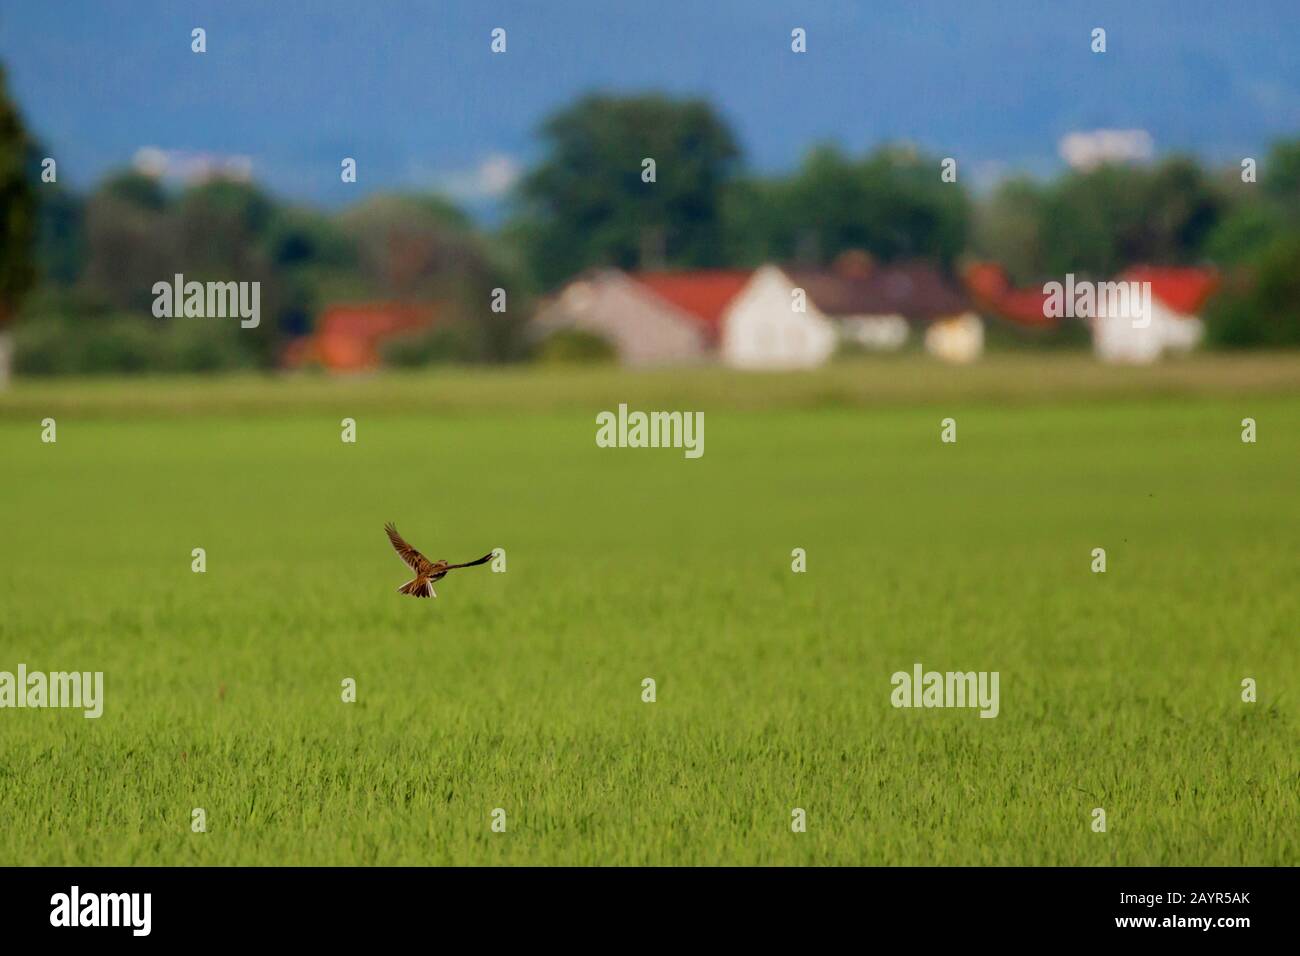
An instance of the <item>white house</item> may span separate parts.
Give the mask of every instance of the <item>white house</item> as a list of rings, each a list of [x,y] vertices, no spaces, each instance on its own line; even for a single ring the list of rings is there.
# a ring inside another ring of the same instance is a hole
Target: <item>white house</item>
[[[795,369],[815,367],[827,361],[835,351],[838,337],[835,326],[819,309],[806,290],[796,285],[784,271],[774,265],[765,265],[755,272],[746,286],[732,301],[723,315],[720,342],[720,358],[728,366],[746,369]]]
[[[917,261],[877,266],[864,254],[845,253],[830,270],[781,269],[770,265],[761,267],[724,313],[721,341],[722,361],[738,368],[807,368],[822,364],[832,356],[841,341],[877,351],[897,351],[908,341],[913,325],[924,329],[926,350],[946,362],[970,362],[979,356],[983,347],[983,325],[964,297],[933,264]]]
[[[1119,305],[1104,304],[1090,321],[1095,354],[1104,362],[1125,364],[1149,364],[1168,352],[1186,352],[1198,345],[1204,336],[1204,324],[1197,314],[1217,286],[1217,277],[1210,271],[1196,268],[1134,267],[1122,274],[1117,281],[1137,284],[1140,294],[1125,296]]]

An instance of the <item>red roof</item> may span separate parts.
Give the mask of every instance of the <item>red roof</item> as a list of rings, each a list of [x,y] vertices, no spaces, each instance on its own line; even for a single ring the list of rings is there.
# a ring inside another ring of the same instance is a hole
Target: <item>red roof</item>
[[[1045,304],[1048,296],[1039,289],[1014,289],[1006,292],[993,302],[993,306],[998,314],[1014,322],[1028,326],[1047,328],[1055,327],[1059,320],[1046,314]]]
[[[631,273],[630,278],[649,289],[656,295],[699,320],[711,340],[719,336],[721,318],[727,306],[748,282],[753,273],[745,270],[698,270],[694,271]]]
[[[302,345],[286,349],[285,362],[290,365],[303,364],[314,359],[330,370],[355,371],[377,367],[380,363],[380,346],[384,340],[398,334],[427,327],[433,324],[436,310],[429,306],[394,303],[362,303],[331,306],[324,311],[317,321],[315,333]]]
[[[1004,270],[995,263],[977,263],[968,267],[963,275],[968,290],[983,308],[1018,324],[1041,327],[1054,327],[1059,320],[1044,316],[1044,304],[1048,296],[1038,288],[1012,289]],[[1218,274],[1204,268],[1133,266],[1118,277],[1118,281],[1150,282],[1153,296],[1175,311],[1184,315],[1195,315],[1219,286]]]
[[[1010,281],[1002,267],[995,263],[976,263],[966,268],[963,273],[963,279],[968,290],[979,305],[984,309],[1019,325],[1041,328],[1054,328],[1059,320],[1045,315],[1046,294],[1039,288],[1015,289],[1010,286]]]
[[[1211,270],[1187,267],[1168,267],[1136,266],[1130,268],[1119,277],[1123,281],[1150,282],[1152,295],[1174,311],[1187,315],[1195,315],[1220,285],[1218,275]]]

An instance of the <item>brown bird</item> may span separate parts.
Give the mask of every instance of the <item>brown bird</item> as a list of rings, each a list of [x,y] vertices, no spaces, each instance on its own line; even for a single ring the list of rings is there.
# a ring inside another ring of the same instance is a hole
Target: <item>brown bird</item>
[[[451,570],[484,564],[493,558],[494,551],[474,561],[458,564],[449,564],[446,560],[431,561],[407,543],[399,534],[393,523],[389,522],[385,526],[385,531],[393,547],[401,559],[416,573],[416,577],[399,588],[399,592],[420,598],[437,597],[431,583],[440,580]]]

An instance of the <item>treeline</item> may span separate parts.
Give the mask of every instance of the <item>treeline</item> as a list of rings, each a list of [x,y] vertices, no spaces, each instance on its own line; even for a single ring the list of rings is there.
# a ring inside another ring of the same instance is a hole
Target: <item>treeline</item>
[[[276,202],[254,184],[216,180],[171,193],[155,179],[129,172],[111,176],[84,199],[54,186],[43,192],[36,256],[42,280],[28,300],[17,333],[16,363],[19,372],[172,370],[197,371],[273,365],[287,339],[309,332],[318,309],[332,302],[365,300],[440,301],[448,326],[466,334],[446,339],[456,350],[445,358],[460,361],[512,359],[512,343],[521,339],[509,315],[492,315],[486,307],[492,289],[512,284],[489,236],[480,235],[461,212],[433,196],[373,196],[336,215]],[[260,281],[262,321],[255,330],[215,321],[165,321],[152,318],[153,285],[180,273],[189,281]]]
[[[1066,172],[1050,182],[1010,178],[987,194],[972,193],[959,160],[955,183],[941,176],[941,157],[893,144],[856,158],[830,146],[815,147],[790,175],[760,176],[748,171],[733,133],[707,102],[657,96],[587,97],[552,116],[541,126],[542,158],[520,183],[503,227],[486,232],[446,200],[427,194],[374,195],[335,214],[282,202],[251,183],[220,180],[174,189],[134,171],[110,175],[85,196],[40,179],[42,155],[4,94],[0,74],[0,156],[23,159],[0,164],[0,213],[8,225],[0,252],[0,323],[17,316],[15,366],[25,373],[167,370],[196,371],[272,366],[286,341],[309,331],[322,306],[358,300],[438,301],[445,315],[436,332],[391,356],[401,362],[501,362],[528,356],[525,321],[534,298],[593,265],[633,268],[749,267],[769,260],[823,266],[848,249],[865,250],[882,261],[923,256],[955,270],[964,258],[995,259],[1019,284],[1037,284],[1066,274],[1106,279],[1133,263],[1216,265],[1225,272],[1225,289],[1210,308],[1211,341],[1226,346],[1300,345],[1300,140],[1278,144],[1258,162],[1258,182],[1243,182],[1242,168],[1208,169],[1189,158]],[[151,316],[152,286],[180,272],[189,280],[261,281],[263,320],[256,330],[221,322],[157,320]],[[508,291],[505,313],[489,308],[495,287]]]

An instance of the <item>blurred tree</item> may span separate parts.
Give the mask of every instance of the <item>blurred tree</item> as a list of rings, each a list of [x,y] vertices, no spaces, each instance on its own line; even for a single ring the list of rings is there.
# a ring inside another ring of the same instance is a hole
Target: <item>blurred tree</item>
[[[1272,147],[1263,167],[1260,183],[1268,199],[1292,212],[1300,212],[1300,139],[1278,142]],[[1292,218],[1293,223],[1298,221]]]
[[[1208,340],[1213,344],[1229,348],[1300,347],[1300,231],[1281,233],[1261,251],[1257,259],[1234,270],[1224,291],[1211,301],[1207,309]]]
[[[183,272],[169,210],[168,198],[155,179],[133,172],[125,172],[106,178],[91,195],[85,205],[86,264],[79,285],[79,292],[96,307],[150,313],[153,299],[152,286],[160,280],[169,280],[175,272]]]
[[[548,151],[544,159],[522,182],[521,230],[536,277],[547,288],[593,265],[701,267],[722,263],[722,189],[731,177],[740,153],[730,130],[704,100],[675,100],[658,94],[631,97],[589,96],[550,117],[540,129]],[[645,181],[651,175],[645,160],[653,160],[653,181]]]
[[[1224,215],[1228,205],[1226,197],[1210,175],[1192,158],[1175,155],[1156,165],[1143,183],[1143,206],[1147,217],[1146,228],[1139,231],[1130,262],[1155,262],[1193,264],[1203,258],[1207,238]]]
[[[346,211],[339,222],[344,235],[355,244],[359,272],[370,295],[390,299],[439,302],[444,321],[460,326],[455,336],[432,336],[432,348],[409,347],[398,351],[407,365],[418,362],[422,356],[472,355],[476,360],[499,361],[520,357],[524,349],[524,326],[527,313],[527,284],[518,278],[511,261],[476,231],[471,220],[458,207],[435,195],[385,195],[372,196]],[[494,289],[504,290],[504,312],[493,311]]]
[[[800,260],[807,264],[826,264],[845,250],[862,249],[883,261],[921,257],[951,263],[965,247],[970,217],[969,201],[963,185],[941,181],[939,161],[921,155],[909,146],[885,146],[856,162],[831,145],[814,148],[792,178],[740,183],[728,204],[730,245],[749,265],[765,260]]]
[[[169,205],[164,234],[173,245],[175,271],[184,274],[187,280],[259,282],[261,321],[256,329],[242,329],[234,322],[212,323],[215,334],[228,336],[256,355],[262,365],[273,365],[286,331],[302,326],[306,292],[275,266],[267,234],[275,212],[274,202],[254,184],[225,178],[214,178],[189,186]]]
[[[1234,202],[1230,212],[1225,215],[1210,235],[1206,244],[1207,255],[1216,263],[1227,266],[1259,260],[1279,236],[1288,232],[1300,231],[1300,140],[1276,142],[1262,165],[1258,184],[1233,184]]]
[[[1028,178],[1014,178],[1003,181],[975,210],[972,232],[972,247],[978,256],[1001,264],[1014,285],[1022,286],[1044,281],[1048,271],[1042,235],[1046,189]]]
[[[562,329],[547,336],[538,346],[536,356],[538,361],[548,364],[598,364],[613,363],[617,361],[617,351],[609,341],[599,335],[579,329]]]
[[[173,196],[156,178],[131,171],[108,176],[87,200],[85,208],[86,263],[76,290],[90,312],[131,313],[152,319],[153,285],[181,273],[187,281],[259,282],[260,324],[247,330],[235,322],[216,322],[203,335],[188,335],[189,349],[204,341],[226,354],[250,354],[263,365],[274,361],[284,332],[305,324],[308,292],[280,270],[274,259],[271,227],[276,215],[276,204],[253,184],[219,178],[196,184]],[[172,324],[205,320],[167,319]]]
[[[357,268],[357,248],[343,233],[337,222],[331,217],[313,210],[288,206],[276,206],[266,229],[266,242],[271,259],[275,264],[288,268],[321,268],[350,270]]]
[[[16,105],[9,98],[4,70],[0,67],[0,387],[8,382],[12,354],[12,341],[8,328],[24,297],[36,280],[34,246],[37,229],[37,201],[32,181],[37,172],[29,167],[32,156],[31,143]]]
[[[1221,188],[1191,159],[1172,156],[1151,168],[1106,164],[1090,171],[1065,173],[1046,193],[1040,234],[1045,254],[1046,273],[1057,276],[1070,272],[1099,279],[1110,277],[1135,263],[1194,264],[1204,256],[1208,239],[1229,206]]]
[[[369,197],[345,211],[339,220],[343,234],[356,246],[359,271],[377,295],[388,298],[443,298],[455,295],[458,282],[480,277],[487,269],[469,220],[457,207],[439,197],[430,195],[381,194]]]
[[[1205,254],[1209,260],[1220,266],[1230,266],[1244,262],[1257,260],[1284,227],[1282,216],[1276,206],[1257,199],[1251,199],[1242,203],[1226,215],[1207,238],[1205,245]]]
[[[278,205],[273,211],[262,241],[272,266],[280,276],[286,299],[280,322],[282,330],[293,337],[311,332],[314,315],[330,301],[357,297],[354,291],[365,284],[358,273],[358,257],[356,245],[347,238],[333,218],[312,210]]]
[[[177,254],[187,273],[226,273],[211,278],[240,278],[243,272],[266,269],[270,261],[270,251],[264,240],[274,212],[274,204],[260,189],[248,183],[219,179],[214,179],[188,188],[181,194],[171,210]]]
[[[64,288],[71,286],[77,279],[85,265],[84,204],[81,197],[57,183],[42,184],[36,251],[36,259],[41,282]]]
[[[1214,231],[1207,245],[1214,261],[1228,270],[1226,289],[1211,302],[1206,314],[1210,343],[1229,348],[1300,347],[1300,139],[1275,143],[1261,167],[1258,186],[1243,187],[1249,195]]]
[[[127,205],[154,212],[163,212],[168,204],[168,197],[159,179],[133,170],[127,170],[106,178],[101,185],[99,194],[122,202]]]

